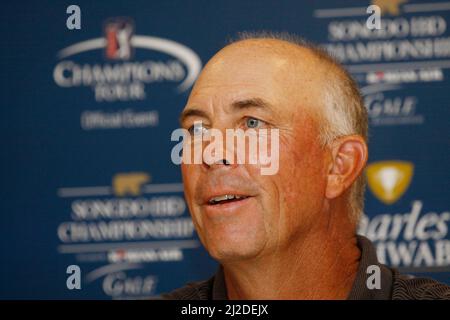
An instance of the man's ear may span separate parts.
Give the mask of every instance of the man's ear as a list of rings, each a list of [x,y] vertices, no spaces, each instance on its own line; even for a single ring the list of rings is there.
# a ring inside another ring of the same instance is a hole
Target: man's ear
[[[367,146],[363,138],[358,135],[351,135],[336,139],[331,145],[331,154],[332,158],[328,174],[326,193],[326,197],[329,199],[333,199],[344,193],[355,181],[362,172],[368,159],[368,151]]]

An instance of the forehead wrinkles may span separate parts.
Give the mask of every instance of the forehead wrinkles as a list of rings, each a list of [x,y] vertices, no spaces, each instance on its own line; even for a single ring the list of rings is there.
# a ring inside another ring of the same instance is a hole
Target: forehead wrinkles
[[[225,64],[220,63],[219,67],[212,66],[205,69],[196,83],[189,98],[188,103],[193,104],[200,103],[209,105],[213,102],[217,104],[223,103],[225,106],[239,100],[244,100],[252,98],[260,98],[273,104],[277,104],[281,103],[283,98],[287,96],[285,90],[289,85],[283,82],[283,74],[287,74],[282,69],[283,61],[271,61],[266,58],[264,62],[260,59],[249,62],[243,61],[231,61]]]
[[[189,100],[193,102],[198,101],[207,104],[212,110],[221,104],[230,103],[232,99],[241,95],[263,95],[275,105],[280,105],[284,111],[292,115],[298,112],[298,108],[309,106],[314,109],[320,108],[323,104],[323,99],[321,91],[326,80],[325,72],[326,68],[314,54],[308,49],[299,47],[276,40],[247,40],[230,45],[223,49],[211,59],[205,67],[194,87]]]
[[[226,115],[234,115],[239,110],[232,105],[239,101],[243,101],[249,98],[256,98],[261,96],[255,93],[256,91],[250,91],[242,92],[242,85],[238,84],[235,85],[226,85],[218,86],[210,85],[199,87],[197,91],[193,93],[189,100],[186,108],[200,109],[206,111],[210,119],[209,120],[213,123],[224,121],[227,121]],[[269,102],[268,99],[263,99],[265,100]]]

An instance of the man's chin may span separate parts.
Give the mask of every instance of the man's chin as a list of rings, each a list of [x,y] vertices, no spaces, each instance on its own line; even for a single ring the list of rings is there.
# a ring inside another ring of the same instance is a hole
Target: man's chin
[[[207,246],[207,250],[212,257],[216,260],[222,263],[239,261],[250,260],[258,256],[262,249],[261,245],[254,242],[249,243],[247,240],[247,242],[231,241],[229,242],[222,240],[223,242],[219,244],[213,243],[210,242]]]

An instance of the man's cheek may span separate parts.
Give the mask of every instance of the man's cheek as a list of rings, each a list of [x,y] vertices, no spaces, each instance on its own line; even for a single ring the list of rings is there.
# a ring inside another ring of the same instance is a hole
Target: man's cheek
[[[183,181],[185,185],[185,187],[190,185],[191,184],[197,180],[195,179],[197,175],[196,172],[194,165],[184,164],[182,164],[181,167],[181,171],[183,179]]]
[[[298,203],[300,198],[307,195],[309,189],[314,182],[314,179],[311,179],[310,162],[311,156],[305,148],[297,142],[296,144],[286,139],[285,141],[280,140],[280,167],[277,179],[281,185],[280,190],[283,199],[289,203]]]
[[[198,178],[193,169],[191,165],[182,165],[181,169],[182,173],[183,182],[185,198],[189,206],[192,206],[195,194],[195,184],[198,179]]]
[[[299,143],[295,143],[292,139],[284,137],[285,138],[281,137],[279,145],[279,164],[280,162],[279,168],[280,174],[283,174],[291,172],[292,173],[296,171],[302,166],[305,161],[306,155],[302,149],[302,147]]]
[[[184,183],[188,182],[186,181],[187,173],[186,171],[187,169],[185,164],[181,164],[181,172],[183,180]]]

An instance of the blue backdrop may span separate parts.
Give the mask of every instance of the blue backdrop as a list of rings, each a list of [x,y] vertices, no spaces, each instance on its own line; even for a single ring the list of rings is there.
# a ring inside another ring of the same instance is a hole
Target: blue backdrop
[[[69,30],[66,26],[68,1],[9,1],[2,4],[1,15],[1,164],[1,231],[0,298],[84,298],[108,299],[145,298],[176,288],[191,280],[206,279],[218,266],[201,247],[186,208],[179,168],[170,161],[170,152],[175,143],[170,140],[171,131],[178,127],[178,116],[186,101],[190,88],[202,65],[238,31],[251,30],[288,31],[322,44],[337,56],[359,82],[370,117],[370,153],[365,213],[359,231],[375,241],[380,259],[404,272],[428,276],[450,284],[449,186],[450,48],[450,1],[261,1],[76,1],[81,10],[81,29]],[[368,31],[366,7],[375,3],[382,8],[381,30]],[[81,290],[68,290],[66,267],[78,264],[82,275]]]

